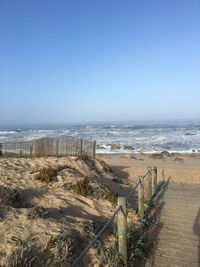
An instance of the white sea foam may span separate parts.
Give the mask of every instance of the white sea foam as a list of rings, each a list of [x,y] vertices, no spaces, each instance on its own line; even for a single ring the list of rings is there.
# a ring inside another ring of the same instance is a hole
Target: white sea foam
[[[187,124],[188,123],[175,123],[158,125],[148,124],[147,125],[143,124],[138,125],[136,124],[125,125],[121,124],[87,125],[78,125],[65,127],[65,126],[60,127],[36,128],[29,129],[27,128],[20,128],[20,131],[14,131],[13,128],[9,129],[0,129],[0,142],[4,142],[16,140],[27,140],[27,141],[47,136],[48,137],[62,137],[69,136],[96,140],[98,145],[97,150],[98,153],[133,153],[128,150],[124,150],[124,145],[132,146],[134,149],[134,153],[142,152],[146,153],[153,152],[159,152],[165,150],[177,152],[190,152],[193,150],[198,151],[200,148],[200,123],[195,122]],[[111,143],[120,146],[120,149],[111,149]]]
[[[0,131],[0,135],[2,135],[13,134],[17,132],[15,131]]]

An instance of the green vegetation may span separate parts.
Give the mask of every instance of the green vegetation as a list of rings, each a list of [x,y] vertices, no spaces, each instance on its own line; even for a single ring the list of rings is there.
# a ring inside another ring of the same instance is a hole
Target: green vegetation
[[[49,240],[46,244],[44,248],[35,247],[31,242],[36,238],[30,235],[26,240],[22,240],[19,238],[14,236],[10,239],[18,246],[14,252],[7,260],[6,266],[13,267],[42,267],[46,266],[51,267],[70,267],[75,257],[79,254],[79,249],[77,253],[78,245],[79,247],[82,241],[79,237],[63,233],[55,237],[51,236]]]
[[[128,239],[128,264],[129,266],[133,266],[134,264],[137,266],[145,261],[148,256],[150,247],[149,241],[147,236],[143,231],[132,228],[131,230],[130,228],[127,235]]]
[[[112,203],[112,204],[116,204],[117,196],[117,195],[104,185],[103,184],[99,184],[96,180],[91,180],[90,178],[86,177],[84,179],[80,180],[73,184],[65,184],[65,188],[68,190],[85,197],[89,197],[97,199],[105,199]]]
[[[68,188],[70,190],[77,194],[87,197],[89,194],[90,185],[89,184],[89,179],[86,177],[82,180],[77,181],[75,184],[70,184]]]
[[[51,167],[47,167],[49,168],[43,168],[43,169],[39,171],[38,176],[37,174],[36,179],[42,181],[40,182],[44,182],[48,183],[52,182],[56,180],[57,172],[56,170]]]
[[[117,200],[117,197],[115,193],[110,191],[106,196],[106,198],[104,198],[113,204],[116,204]]]

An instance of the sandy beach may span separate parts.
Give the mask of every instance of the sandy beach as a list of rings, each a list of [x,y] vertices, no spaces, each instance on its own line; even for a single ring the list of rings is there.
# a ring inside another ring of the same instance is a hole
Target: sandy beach
[[[139,175],[144,175],[147,171],[147,167],[158,166],[158,180],[167,180],[170,176],[172,180],[184,183],[200,183],[200,154],[173,154],[165,153],[161,155],[139,154],[132,155],[128,154],[118,155],[97,155],[95,161],[88,158],[71,157],[65,158],[48,157],[44,158],[0,158],[0,230],[0,266],[15,266],[13,263],[14,259],[20,262],[21,248],[22,246],[27,257],[33,257],[34,252],[43,258],[45,265],[50,258],[50,266],[55,266],[55,262],[62,261],[62,256],[67,257],[70,265],[111,215],[116,206],[115,199],[116,195],[127,195],[130,189],[137,183]],[[89,253],[85,266],[113,266],[108,264],[108,260],[103,252],[97,252],[97,248],[92,248]],[[52,168],[55,172],[50,181],[44,181],[44,172],[41,180],[41,174],[44,170],[49,170]],[[132,223],[137,224],[138,217],[134,210],[130,208],[129,217]],[[41,259],[38,255],[39,259],[37,263],[39,267]],[[111,233],[106,240],[112,239]],[[61,249],[64,245],[65,250]]]
[[[171,178],[174,181],[186,183],[200,183],[200,154],[198,153],[185,154],[173,153],[171,154],[167,152],[162,154],[146,154],[140,153],[132,155],[128,154],[114,155],[98,155],[98,158],[103,159],[106,163],[110,165],[117,174],[126,179],[132,183],[136,182],[139,176],[144,174],[147,170],[148,166],[149,167],[157,166],[158,170],[158,179],[162,181],[162,170],[164,170],[165,179]]]

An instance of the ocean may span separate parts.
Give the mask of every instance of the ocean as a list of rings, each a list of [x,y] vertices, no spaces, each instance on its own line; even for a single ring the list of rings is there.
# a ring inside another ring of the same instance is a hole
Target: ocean
[[[186,153],[193,152],[200,152],[200,120],[194,121],[174,121],[162,123],[163,122],[130,122],[126,123],[122,122],[116,123],[102,123],[94,124],[94,123],[71,125],[52,125],[44,126],[38,125],[30,126],[0,127],[0,143],[25,140],[24,141],[45,137],[57,137],[61,138],[68,137],[83,138],[91,140],[96,140],[97,144],[97,153],[125,153],[140,152],[149,153],[165,151]]]

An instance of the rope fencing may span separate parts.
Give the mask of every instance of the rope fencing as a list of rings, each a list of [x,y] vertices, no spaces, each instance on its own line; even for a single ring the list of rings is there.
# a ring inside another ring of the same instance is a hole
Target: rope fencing
[[[144,194],[144,179],[146,178],[148,179],[147,198],[149,200],[153,197],[156,191],[157,187],[157,167],[152,167],[154,168],[149,167],[147,172],[144,176],[140,176],[138,181],[136,185],[132,188],[126,197],[120,196],[118,198],[118,204],[115,211],[111,217],[95,237],[88,245],[79,256],[73,263],[70,267],[76,267],[84,258],[89,250],[102,235],[106,233],[104,232],[118,214],[117,230],[118,232],[118,251],[121,255],[123,258],[125,263],[127,263],[127,218],[126,203],[129,198],[130,198],[134,191],[132,191],[138,189],[138,214],[141,220],[144,216],[144,201],[145,203]]]

